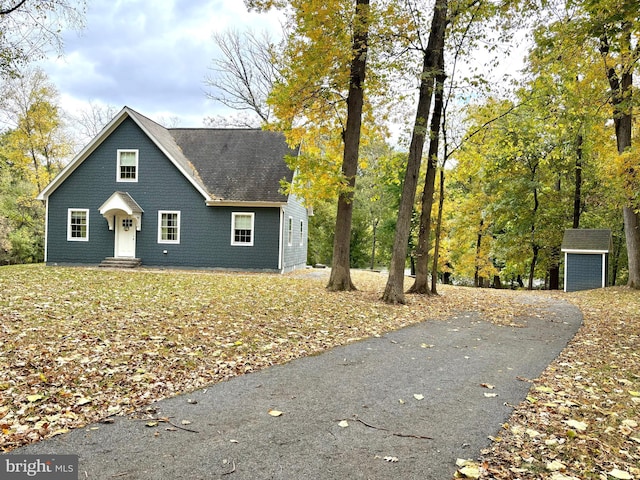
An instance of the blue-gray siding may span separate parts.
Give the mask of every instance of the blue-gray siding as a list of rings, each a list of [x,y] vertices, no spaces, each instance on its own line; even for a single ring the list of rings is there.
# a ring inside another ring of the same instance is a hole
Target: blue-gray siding
[[[603,254],[584,254],[568,253],[566,256],[566,262],[565,291],[570,292],[598,288],[602,288],[602,270]],[[605,287],[607,284],[607,269],[608,255],[605,255]]]
[[[282,270],[285,272],[305,267],[307,259],[308,235],[308,230],[307,211],[299,199],[291,195],[287,204],[283,211],[282,239],[283,243],[283,263]],[[293,228],[291,245],[289,245],[288,237],[289,229],[289,218],[292,218]],[[302,240],[300,232],[302,226]]]
[[[295,266],[306,262],[306,234],[303,257],[300,246],[283,254],[284,265],[280,265],[280,240],[286,241],[286,233],[281,237],[281,208],[215,207],[206,206],[204,198],[131,119],[126,119],[109,137],[104,140],[48,198],[47,239],[47,263],[64,263],[95,264],[114,253],[115,232],[108,229],[108,223],[97,209],[116,191],[127,191],[144,211],[136,241],[136,257],[141,258],[144,265],[219,268],[258,270],[276,270],[287,265]],[[254,212],[254,246],[231,246],[232,212]],[[181,211],[180,244],[158,244],[158,210]],[[139,149],[138,182],[132,183],[116,182],[116,158],[118,149]],[[89,242],[67,241],[67,213],[69,208],[89,209]],[[292,211],[298,225],[301,218],[306,225],[306,213],[298,201],[290,201],[285,208],[285,217]]]

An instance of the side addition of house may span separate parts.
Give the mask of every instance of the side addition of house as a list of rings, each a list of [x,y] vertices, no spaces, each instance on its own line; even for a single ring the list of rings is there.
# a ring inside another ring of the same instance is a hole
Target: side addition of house
[[[167,129],[126,106],[62,171],[37,197],[46,202],[46,237],[45,260],[48,264],[98,265],[107,258],[129,259],[146,266],[192,267],[240,270],[285,272],[306,266],[308,226],[307,211],[298,197],[280,193],[281,180],[291,181],[293,175],[284,158],[299,152],[288,147],[282,134],[254,129]]]

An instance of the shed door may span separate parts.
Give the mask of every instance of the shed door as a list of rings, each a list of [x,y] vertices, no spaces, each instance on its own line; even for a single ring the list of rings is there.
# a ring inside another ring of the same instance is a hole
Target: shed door
[[[603,269],[604,255],[598,254],[568,254],[566,258],[567,263],[566,276],[565,280],[566,284],[566,291],[570,292],[603,287]]]
[[[134,258],[136,251],[136,229],[135,220],[131,217],[118,215],[116,219],[115,246],[114,256],[119,257]]]

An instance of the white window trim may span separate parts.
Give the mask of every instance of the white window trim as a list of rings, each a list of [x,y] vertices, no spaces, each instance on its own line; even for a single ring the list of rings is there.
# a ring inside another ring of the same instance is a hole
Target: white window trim
[[[288,231],[287,235],[288,241],[288,246],[292,246],[293,244],[294,229],[293,224],[293,217],[289,215],[288,220]]]
[[[304,220],[301,219],[300,222],[300,234],[299,245],[302,246],[304,245]]]
[[[134,183],[138,182],[139,174],[139,151],[136,149],[117,149],[116,174],[116,181],[123,183]],[[135,163],[136,175],[135,179],[124,179],[120,177],[120,170],[121,164],[120,166],[121,153],[135,153]]]
[[[255,212],[232,212],[231,227],[231,246],[245,246],[249,247],[254,245],[255,235],[254,223],[255,217]],[[235,220],[237,216],[250,216],[251,220],[251,242],[235,242]]]
[[[69,208],[67,218],[67,241],[81,241],[85,242],[89,241],[89,209],[77,208]],[[72,229],[71,228],[71,222],[72,212],[84,212],[86,215],[86,237],[72,237],[71,234]]]
[[[157,241],[160,244],[180,244],[181,232],[181,212],[172,210],[158,210],[158,218]],[[166,240],[162,239],[162,218],[163,214],[177,214],[177,240]]]

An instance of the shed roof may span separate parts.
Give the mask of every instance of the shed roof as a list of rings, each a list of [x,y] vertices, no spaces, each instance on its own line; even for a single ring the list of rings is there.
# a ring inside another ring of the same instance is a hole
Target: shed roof
[[[608,253],[611,249],[611,231],[607,229],[569,229],[565,230],[561,248],[565,252],[578,252],[583,251],[586,253]]]

